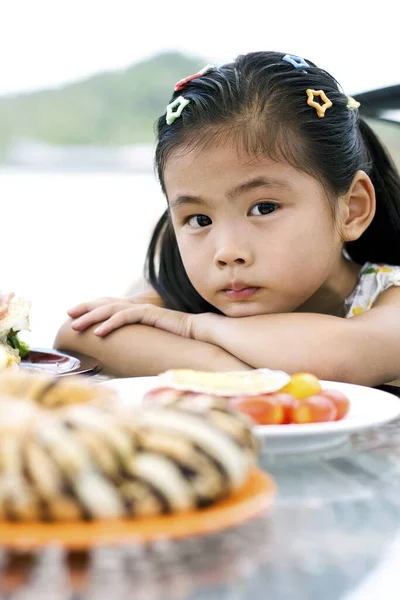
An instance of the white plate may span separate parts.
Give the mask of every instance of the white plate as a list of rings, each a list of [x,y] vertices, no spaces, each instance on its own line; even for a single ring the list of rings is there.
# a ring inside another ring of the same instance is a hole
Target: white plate
[[[262,452],[274,454],[289,454],[320,450],[346,442],[351,434],[369,428],[376,427],[400,417],[400,399],[393,394],[372,388],[358,385],[328,381],[321,381],[323,389],[335,389],[342,392],[349,398],[351,406],[349,413],[344,419],[336,422],[282,425],[255,426],[255,432],[262,444]],[[137,378],[113,379],[104,384],[117,389],[123,401],[132,406],[139,406],[145,392],[159,385],[159,379],[155,377],[141,377]]]

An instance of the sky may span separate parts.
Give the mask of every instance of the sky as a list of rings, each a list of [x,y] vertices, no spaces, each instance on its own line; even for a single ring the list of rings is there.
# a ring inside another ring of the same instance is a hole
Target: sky
[[[308,58],[335,76],[348,94],[400,83],[400,27],[388,0],[380,0],[368,9],[364,0],[301,0],[203,0],[195,2],[188,0],[95,0],[0,0],[0,95],[57,86],[101,71],[121,69],[162,51],[179,50],[192,55],[204,57],[206,63],[220,64],[242,53],[259,50],[277,50]]]

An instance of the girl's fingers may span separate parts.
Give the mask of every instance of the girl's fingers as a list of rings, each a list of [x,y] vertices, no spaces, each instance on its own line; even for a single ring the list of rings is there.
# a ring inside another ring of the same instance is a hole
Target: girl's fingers
[[[123,310],[125,306],[124,304],[106,304],[90,311],[83,315],[79,318],[72,322],[72,328],[78,331],[82,331],[95,324],[104,321],[110,317],[116,312]]]
[[[85,302],[80,304],[68,310],[67,313],[71,318],[77,318],[83,315],[92,311],[97,308],[107,303],[105,301],[97,300],[93,300],[95,301]]]
[[[69,309],[66,313],[72,318],[77,318],[87,313],[107,304],[111,304],[116,302],[118,300],[115,298],[107,298],[105,297],[86,302],[81,303]]]
[[[126,325],[133,324],[141,324],[161,329],[185,337],[191,337],[192,323],[190,320],[190,315],[183,313],[149,305],[137,306],[139,305],[117,310],[98,327],[93,331],[97,336],[103,337],[115,330]]]
[[[89,309],[89,304],[87,303],[83,303],[76,306],[69,309],[68,308],[67,314],[72,318],[77,318],[88,311]]]
[[[122,310],[114,314],[93,331],[94,333],[100,337],[104,337],[113,331],[125,325],[137,323],[142,321],[142,312],[133,308],[126,308],[128,309]]]

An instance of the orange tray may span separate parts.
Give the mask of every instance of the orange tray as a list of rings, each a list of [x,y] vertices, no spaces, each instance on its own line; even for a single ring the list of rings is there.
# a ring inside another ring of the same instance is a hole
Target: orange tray
[[[22,551],[26,551],[51,545],[61,545],[70,550],[83,550],[102,545],[112,545],[128,543],[139,543],[161,539],[175,539],[211,533],[240,524],[259,515],[270,507],[276,492],[276,485],[271,476],[258,469],[253,469],[247,481],[241,489],[227,498],[205,509],[151,517],[88,522],[84,521],[74,521],[49,523],[43,522],[0,522],[0,547]]]

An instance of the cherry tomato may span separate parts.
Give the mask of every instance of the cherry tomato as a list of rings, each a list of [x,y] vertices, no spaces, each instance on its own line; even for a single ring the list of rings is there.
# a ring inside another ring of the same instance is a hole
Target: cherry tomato
[[[280,424],[284,422],[284,408],[282,404],[273,397],[273,395],[265,395],[261,396],[243,396],[231,398],[230,402],[230,406],[246,414],[257,424],[263,425]]]
[[[335,405],[329,398],[321,394],[317,394],[300,401],[297,401],[292,410],[292,422],[299,424],[335,421],[337,412]]]
[[[337,412],[336,420],[340,420],[349,412],[350,406],[350,402],[348,398],[341,392],[336,390],[332,390],[328,389],[329,390],[323,390],[320,394],[331,400],[335,404]]]
[[[297,400],[291,395],[286,393],[278,392],[270,395],[272,399],[273,398],[283,406],[284,415],[283,419],[282,424],[287,424],[291,423],[292,417],[292,413],[293,407]]]
[[[292,374],[291,380],[279,391],[281,392],[290,394],[300,400],[319,393],[322,388],[319,380],[314,374],[303,372]]]

